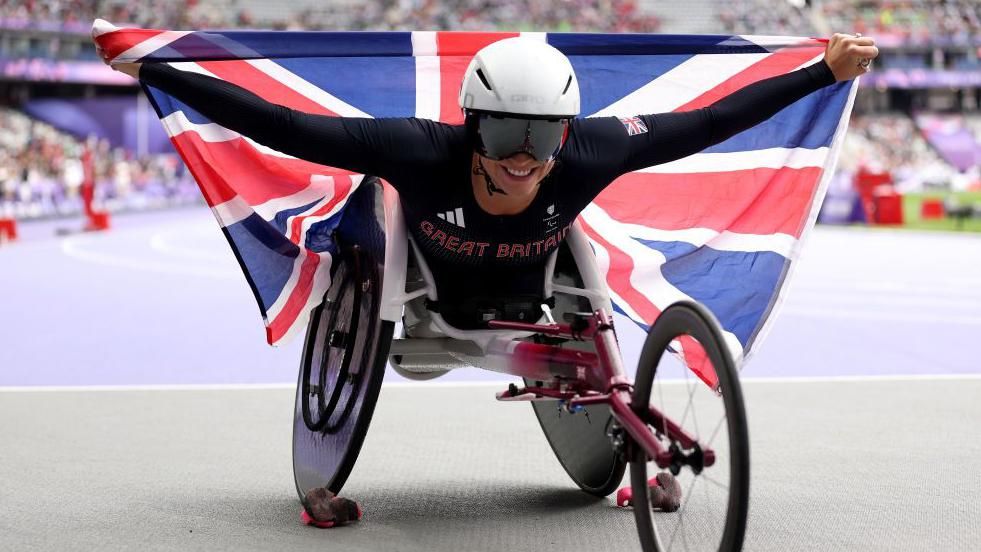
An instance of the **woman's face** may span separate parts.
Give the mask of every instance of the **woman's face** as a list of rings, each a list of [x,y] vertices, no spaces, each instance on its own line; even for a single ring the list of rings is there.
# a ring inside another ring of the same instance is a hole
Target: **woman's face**
[[[520,153],[502,160],[497,161],[481,156],[480,161],[496,187],[506,194],[515,198],[521,198],[535,193],[539,184],[549,173],[554,165],[554,159],[543,163],[526,153]]]

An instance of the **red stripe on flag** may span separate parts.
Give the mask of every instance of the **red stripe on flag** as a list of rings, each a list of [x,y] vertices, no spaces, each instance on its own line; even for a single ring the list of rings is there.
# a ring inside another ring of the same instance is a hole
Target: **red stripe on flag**
[[[633,287],[629,280],[634,268],[633,259],[606,240],[597,232],[580,215],[579,220],[588,237],[606,250],[609,258],[609,266],[606,278],[608,286],[639,315],[645,323],[650,324],[659,316],[661,310],[645,296]]]
[[[482,48],[492,43],[506,38],[517,37],[521,33],[509,32],[444,32],[436,33],[437,43],[437,55],[442,56],[464,56],[471,58]]]
[[[300,250],[307,256],[301,264],[300,271],[296,284],[290,292],[289,298],[283,308],[275,319],[269,322],[267,329],[267,342],[273,344],[283,338],[297,319],[306,304],[311,293],[314,279],[320,260],[319,256],[304,249]]]
[[[312,213],[294,217],[290,230],[290,240],[303,248],[304,244],[300,243],[302,231],[302,225],[305,220],[310,217],[320,217],[328,213],[340,202],[347,198],[351,190],[352,182],[350,176],[338,176],[334,178],[334,188],[332,197],[326,204]]]
[[[788,72],[819,55],[825,49],[824,45],[817,44],[813,47],[791,47],[780,50],[770,55],[712,88],[698,97],[679,107],[675,111],[679,112],[692,110],[707,106],[724,97],[752,83],[768,78],[784,74]]]
[[[199,62],[199,65],[218,77],[229,82],[245,88],[268,101],[304,112],[324,115],[337,116],[337,114],[315,101],[305,96],[243,60]]]
[[[673,174],[629,173],[620,177],[593,201],[617,221],[667,230],[702,228],[751,234],[785,233],[800,238],[822,172],[821,168],[809,167],[800,169],[786,168],[774,169],[768,168],[712,173]],[[639,197],[653,197],[651,202],[637,201]]]
[[[440,57],[440,121],[449,124],[462,124],[464,119],[459,104],[459,94],[464,74],[475,53],[485,46],[502,39],[519,36],[519,33],[487,33],[465,32],[438,32],[436,36],[437,44],[437,52]]]
[[[301,160],[273,156],[262,153],[242,138],[221,142],[206,142],[195,132],[182,132],[171,140],[199,184],[207,202],[211,207],[225,202],[238,195],[251,205],[258,205],[275,198],[292,195],[309,187],[311,175],[341,176],[353,173]]]
[[[147,29],[123,29],[106,33],[95,38],[96,43],[103,49],[111,60],[140,43],[148,39],[152,38],[165,32],[161,30]]]
[[[689,335],[681,335],[678,339],[682,348],[682,360],[690,370],[713,390],[718,389],[719,381],[715,369],[701,343]]]

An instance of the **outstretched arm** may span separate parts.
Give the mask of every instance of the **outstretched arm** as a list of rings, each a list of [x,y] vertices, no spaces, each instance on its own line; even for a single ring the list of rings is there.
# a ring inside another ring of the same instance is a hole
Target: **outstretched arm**
[[[221,126],[235,131],[273,149],[308,161],[386,178],[411,165],[418,165],[437,161],[440,154],[440,133],[434,131],[432,122],[419,119],[381,119],[338,117],[310,114],[269,102],[237,85],[205,75],[181,71],[163,63],[148,64],[118,64],[116,68],[179,99]]]
[[[814,91],[842,80],[849,80],[868,71],[866,61],[875,58],[878,52],[872,39],[835,34],[829,42],[824,59],[810,66],[782,75],[762,80],[747,86],[703,108],[690,111],[639,116],[648,131],[627,135],[620,121],[613,118],[581,121],[590,136],[602,137],[602,145],[594,144],[592,148],[609,150],[605,155],[621,157],[620,174],[686,157],[723,141],[768,119],[781,110]]]

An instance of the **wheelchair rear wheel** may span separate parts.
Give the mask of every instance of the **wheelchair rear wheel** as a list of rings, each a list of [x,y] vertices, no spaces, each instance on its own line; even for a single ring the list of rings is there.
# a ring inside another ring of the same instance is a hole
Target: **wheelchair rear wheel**
[[[331,285],[322,303],[312,313],[304,348],[296,398],[293,443],[294,478],[301,499],[311,488],[323,486],[338,494],[351,472],[367,432],[384,375],[394,324],[379,319],[379,306],[381,287],[381,268],[360,248],[354,246],[339,255],[340,261],[334,272]]]

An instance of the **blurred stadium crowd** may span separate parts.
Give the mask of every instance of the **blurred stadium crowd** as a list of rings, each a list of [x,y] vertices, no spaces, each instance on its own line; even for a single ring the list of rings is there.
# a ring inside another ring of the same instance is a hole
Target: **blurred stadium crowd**
[[[0,215],[19,219],[80,214],[83,210],[81,187],[87,180],[94,184],[96,202],[102,209],[113,211],[148,209],[197,202],[200,196],[192,179],[176,155],[155,155],[138,158],[123,148],[112,148],[106,140],[91,139],[84,141],[11,109],[0,108]]]
[[[578,32],[655,32],[658,28],[657,16],[637,12],[637,0],[569,0],[558,2],[543,0],[435,0],[367,2],[345,1],[325,3],[273,1],[269,2],[214,0],[42,0],[0,0],[0,16],[7,26],[31,27],[72,31],[87,31],[95,17],[146,28],[188,29],[254,27],[284,29],[329,30],[390,30],[423,29],[484,30],[499,28]]]
[[[976,0],[732,0],[728,2],[697,1],[668,5],[651,0],[557,1],[535,0],[406,0],[318,2],[275,0],[0,0],[0,61],[20,58],[95,61],[94,51],[87,36],[92,20],[99,17],[121,24],[155,28],[190,29],[238,27],[325,30],[406,30],[411,29],[494,30],[499,29],[586,32],[692,32],[692,26],[679,26],[690,14],[711,11],[709,23],[694,32],[812,36],[825,36],[835,31],[852,31],[875,36],[885,51],[876,66],[893,71],[981,71],[981,8]],[[16,110],[17,102],[8,98],[0,111],[0,213],[26,218],[74,214],[81,209],[78,198],[84,152],[94,152],[91,172],[97,184],[97,197],[108,210],[136,209],[191,202],[197,195],[184,167],[173,154],[142,155],[57,130]],[[899,189],[916,191],[929,188],[981,189],[978,162],[954,162],[940,146],[946,143],[936,133],[970,137],[981,145],[981,93],[976,86],[967,90],[895,90],[878,84],[861,90],[839,166],[845,176],[860,169],[890,171]],[[917,114],[949,113],[924,120]]]

